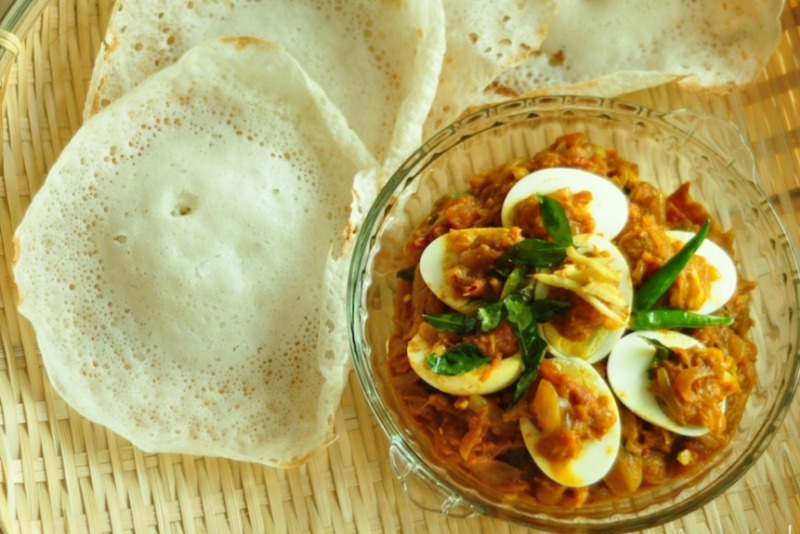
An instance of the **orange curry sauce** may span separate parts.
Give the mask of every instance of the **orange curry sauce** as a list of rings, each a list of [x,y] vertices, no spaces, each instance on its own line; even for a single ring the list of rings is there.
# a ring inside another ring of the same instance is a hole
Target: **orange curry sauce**
[[[422,318],[422,314],[451,311],[427,287],[419,274],[418,264],[421,253],[433,239],[454,229],[501,226],[501,206],[508,191],[518,180],[536,170],[551,167],[577,167],[606,177],[628,194],[630,210],[628,224],[614,241],[629,262],[635,288],[675,252],[664,232],[669,229],[697,230],[710,214],[690,197],[688,183],[668,195],[638,178],[638,166],[621,158],[616,151],[589,143],[583,133],[560,137],[549,147],[529,159],[512,162],[471,178],[468,191],[440,198],[431,214],[407,242],[405,251],[408,265],[418,267],[413,281],[401,280],[395,306],[395,331],[390,341],[388,366],[392,386],[406,422],[422,437],[440,462],[455,467],[481,491],[512,502],[569,507],[626,496],[702,468],[709,458],[726,445],[735,429],[755,380],[755,347],[749,339],[749,294],[755,285],[740,278],[737,291],[724,310],[735,318],[733,326],[716,326],[684,331],[712,349],[727,355],[734,362],[733,385],[729,383],[724,420],[710,421],[715,430],[699,438],[684,437],[645,422],[619,404],[623,440],[614,466],[604,479],[590,487],[567,488],[549,479],[537,468],[528,452],[519,429],[519,418],[536,416],[534,396],[548,369],[543,366],[538,377],[514,408],[508,409],[513,393],[513,386],[492,395],[460,397],[440,392],[423,382],[411,368],[406,354],[408,342],[417,332],[432,340],[453,334],[438,333]],[[495,363],[518,350],[517,341],[507,327],[502,326],[471,341],[481,346]],[[698,274],[676,281],[667,298],[674,302],[692,297],[698,290],[685,286],[703,276],[715,276],[701,262],[694,262]],[[575,194],[575,202],[566,202],[574,233],[587,230],[582,208],[586,200]],[[732,238],[713,222],[709,236],[732,255]],[[713,357],[700,355],[684,359],[689,363],[664,370],[674,376]],[[497,293],[496,282],[483,280],[475,291]],[[540,221],[522,229],[526,235],[541,235]],[[706,403],[716,403],[718,398],[711,394],[702,397]],[[603,360],[594,366],[605,377]],[[713,361],[703,377],[716,372]],[[603,417],[603,406],[597,406],[595,415]],[[585,310],[582,306],[574,306],[575,314]],[[687,421],[698,414],[685,413]],[[526,206],[524,210],[535,211],[536,206]]]

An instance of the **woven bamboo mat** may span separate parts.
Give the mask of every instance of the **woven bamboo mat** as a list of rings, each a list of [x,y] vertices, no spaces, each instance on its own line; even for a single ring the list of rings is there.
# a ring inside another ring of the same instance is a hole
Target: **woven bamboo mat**
[[[528,531],[516,525],[488,518],[454,519],[422,511],[405,498],[388,462],[388,444],[368,409],[356,380],[352,377],[335,420],[338,441],[303,467],[284,470],[212,458],[144,453],[117,435],[80,417],[55,394],[45,376],[30,326],[16,313],[10,279],[13,231],[59,153],[81,122],[82,103],[113,0],[53,0],[30,3],[33,7],[3,21],[14,33],[0,33],[3,119],[0,194],[0,440],[0,531],[11,532],[324,532],[516,533]],[[800,0],[788,0],[783,16],[784,33],[780,48],[756,81],[743,90],[728,96],[695,95],[670,85],[626,96],[628,100],[661,109],[688,108],[713,112],[737,123],[751,143],[763,184],[797,243],[800,239]],[[718,499],[694,513],[650,532],[800,532],[800,398],[796,398],[779,433],[755,467]]]

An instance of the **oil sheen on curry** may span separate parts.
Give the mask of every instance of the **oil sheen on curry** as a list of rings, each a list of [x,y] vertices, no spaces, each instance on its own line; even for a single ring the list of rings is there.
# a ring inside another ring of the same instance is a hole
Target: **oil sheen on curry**
[[[523,501],[536,505],[571,507],[628,496],[699,470],[731,440],[755,380],[755,346],[750,340],[749,298],[755,284],[741,278],[733,258],[732,238],[691,195],[689,182],[668,193],[639,178],[637,165],[624,159],[613,149],[591,144],[583,133],[560,137],[530,159],[513,161],[471,178],[468,190],[443,196],[404,246],[407,267],[398,273],[401,280],[395,307],[395,330],[390,343],[389,368],[393,388],[407,421],[426,437],[427,445],[442,462],[456,467],[478,487],[501,496],[506,502]]]

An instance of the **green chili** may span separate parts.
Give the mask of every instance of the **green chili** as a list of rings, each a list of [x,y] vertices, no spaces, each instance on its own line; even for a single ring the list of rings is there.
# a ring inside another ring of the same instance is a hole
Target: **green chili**
[[[666,292],[700,246],[708,234],[711,222],[707,220],[698,233],[686,242],[680,250],[665,263],[639,288],[634,297],[633,307],[635,311],[644,311],[649,310],[662,295]]]
[[[631,323],[631,329],[636,330],[670,329],[679,328],[696,328],[708,326],[729,325],[734,322],[734,317],[718,315],[706,315],[682,310],[666,309],[656,309],[637,313],[632,316]]]

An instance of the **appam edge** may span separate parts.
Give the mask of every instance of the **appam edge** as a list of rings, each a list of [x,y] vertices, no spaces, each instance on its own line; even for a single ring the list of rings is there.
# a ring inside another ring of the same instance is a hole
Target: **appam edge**
[[[777,48],[781,37],[780,17],[786,0],[695,2],[691,0],[669,0],[645,5],[634,0],[609,0],[605,2],[585,2],[578,0],[559,0],[558,10],[539,49],[522,63],[501,73],[485,93],[488,102],[512,96],[534,96],[546,94],[579,94],[610,97],[674,81],[687,90],[725,93],[752,80]]]
[[[370,192],[370,170],[378,165],[324,93],[280,46],[253,38],[227,38],[197,45],[175,64],[156,73],[86,122],[64,149],[15,233],[15,275],[21,313],[33,324],[47,374],[56,391],[83,416],[114,431],[145,451],[218,456],[282,467],[297,465],[333,440],[332,425],[350,367],[344,320],[345,275],[352,235]]]
[[[444,11],[440,0],[351,0],[345,3],[321,0],[203,0],[164,2],[160,0],[118,0],[114,6],[102,45],[94,65],[83,115],[89,117],[134,87],[149,75],[174,62],[193,46],[206,40],[231,35],[248,35],[278,43],[290,53],[340,110],[375,158],[385,165],[382,181],[422,142],[422,127],[435,93],[445,47]]]
[[[446,47],[437,89],[423,130],[427,137],[454,120],[502,73],[523,63],[530,54],[538,50],[547,34],[547,29],[556,14],[557,0],[539,0],[535,2],[519,2],[512,0],[475,0],[468,2],[457,0],[443,0],[446,32]]]

